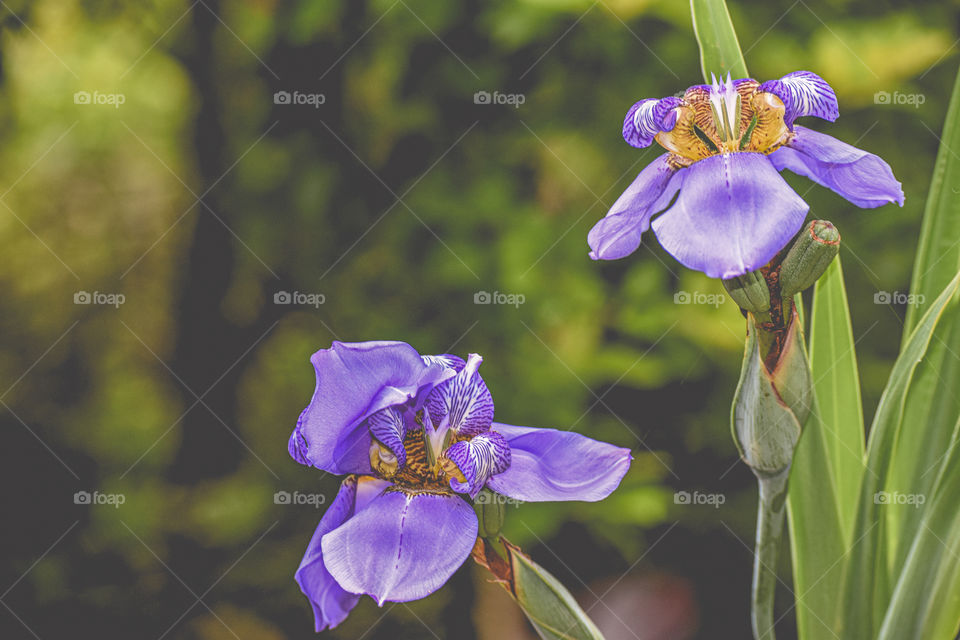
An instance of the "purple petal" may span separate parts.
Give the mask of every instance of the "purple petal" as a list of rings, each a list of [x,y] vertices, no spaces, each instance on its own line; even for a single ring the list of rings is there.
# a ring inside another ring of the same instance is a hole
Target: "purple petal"
[[[301,425],[308,410],[304,409],[298,418],[297,424],[288,441],[288,452],[298,463],[309,466],[311,464],[306,457],[307,445],[306,441],[301,432]]]
[[[832,137],[798,125],[792,140],[769,156],[772,163],[778,170],[787,169],[804,176],[832,190],[858,206],[865,208],[873,208],[895,201],[903,206],[904,196],[900,182],[896,180],[889,165],[879,157],[838,140]]]
[[[649,146],[653,141],[657,133],[671,130],[675,126],[677,118],[676,108],[682,103],[678,97],[667,97],[662,99],[644,99],[634,104],[628,111],[624,119],[622,131],[623,137],[627,143],[634,147],[643,148]]]
[[[389,407],[373,413],[367,421],[370,432],[374,437],[391,450],[396,457],[399,469],[406,465],[406,453],[403,442],[407,431],[404,411],[395,407]]]
[[[334,342],[330,349],[318,351],[310,358],[316,370],[317,382],[311,402],[301,416],[288,447],[295,458],[334,474],[371,472],[369,458],[370,435],[364,420],[373,413],[387,407],[404,403],[454,375],[453,371],[439,365],[428,365],[413,348],[403,342],[378,342],[348,343]]]
[[[662,246],[682,264],[716,278],[730,278],[763,267],[785,246],[801,227],[809,207],[785,182],[765,155],[757,153],[738,152],[708,157],[677,173],[658,204],[666,205],[678,189],[680,193],[674,205],[652,222],[652,226]]]
[[[343,621],[359,600],[359,596],[345,591],[336,582],[324,566],[321,545],[322,537],[342,524],[353,515],[357,486],[357,476],[349,476],[343,482],[335,499],[323,516],[308,546],[305,554],[295,575],[296,580],[312,606],[315,618],[315,626],[317,632],[334,627]]]
[[[376,497],[382,494],[390,483],[367,476],[358,477],[351,475],[344,479],[336,497],[325,513],[310,542],[294,578],[310,602],[314,612],[316,632],[337,626],[357,603],[360,596],[346,591],[337,583],[325,566],[322,548],[322,538],[361,511]]]
[[[456,478],[451,478],[450,485],[455,491],[469,494],[471,498],[475,498],[490,477],[507,469],[511,462],[511,449],[502,435],[495,432],[486,432],[478,435],[467,441],[459,441],[450,446],[444,454],[446,458],[453,462],[464,476],[466,481],[462,483]]]
[[[510,446],[512,454],[511,464],[505,471],[492,477],[486,484],[490,489],[517,500],[531,502],[580,500],[585,501],[598,501],[608,496],[619,484],[629,467],[632,458],[629,450],[591,439],[574,432],[513,426],[494,423],[493,430],[503,435]]]
[[[590,257],[595,260],[603,259],[607,260],[618,259],[630,254],[639,247],[642,234],[649,228],[651,216],[658,211],[652,207],[668,184],[676,169],[670,165],[669,160],[671,154],[667,153],[660,156],[642,170],[635,180],[618,199],[604,218],[597,222],[588,234],[588,243],[591,248]]]
[[[452,378],[433,389],[427,399],[426,407],[434,426],[437,430],[447,427],[464,436],[471,436],[488,430],[494,416],[494,404],[490,393],[478,371],[482,358],[476,354],[470,354],[465,367]]]
[[[837,96],[829,84],[818,75],[809,71],[796,71],[779,79],[765,82],[758,87],[758,91],[770,92],[777,96],[786,106],[784,121],[792,131],[795,118],[802,116],[815,116],[832,122],[839,116]]]
[[[460,497],[426,493],[411,495],[398,491],[387,491],[375,499],[363,510],[340,527],[323,537],[321,543],[328,570],[340,585],[349,592],[370,595],[382,606],[385,601],[404,602],[422,598],[439,589],[468,557],[477,537],[478,522],[472,507]]]

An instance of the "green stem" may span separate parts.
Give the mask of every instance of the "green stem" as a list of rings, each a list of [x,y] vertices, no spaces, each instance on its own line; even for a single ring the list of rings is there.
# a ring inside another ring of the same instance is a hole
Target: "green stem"
[[[752,627],[755,640],[775,640],[774,625],[774,604],[777,580],[776,572],[778,553],[782,537],[786,503],[789,469],[772,476],[757,474],[759,489],[759,497],[752,592]]]

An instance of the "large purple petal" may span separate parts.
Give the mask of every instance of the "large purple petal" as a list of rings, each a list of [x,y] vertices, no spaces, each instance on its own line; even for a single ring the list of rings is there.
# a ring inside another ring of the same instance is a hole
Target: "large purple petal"
[[[466,364],[455,376],[432,390],[426,401],[426,408],[435,429],[449,428],[464,436],[471,436],[488,430],[494,416],[494,407],[492,395],[478,372],[482,359],[478,354],[470,354]]]
[[[367,507],[340,527],[323,537],[321,544],[327,568],[340,586],[353,593],[370,595],[381,605],[386,601],[403,602],[420,599],[439,589],[468,557],[477,537],[478,523],[473,508],[460,497],[425,493],[413,495],[391,490],[374,499]]]
[[[629,467],[632,458],[629,450],[591,439],[574,432],[513,426],[494,422],[493,430],[503,435],[510,446],[512,454],[511,464],[505,471],[492,477],[486,484],[490,489],[514,499],[529,502],[582,500],[597,501],[607,497],[619,484]]]
[[[607,260],[618,259],[630,254],[639,247],[642,234],[650,227],[650,218],[657,210],[653,206],[665,189],[676,170],[668,161],[671,154],[667,153],[660,156],[643,169],[634,181],[618,199],[604,218],[597,222],[588,234],[588,242],[591,249],[590,257],[595,260],[603,259]]]
[[[657,133],[669,131],[675,126],[677,118],[677,107],[682,103],[678,97],[667,97],[662,99],[645,99],[636,103],[628,110],[623,123],[622,134],[626,142],[632,146],[642,148],[649,146],[653,141]]]
[[[831,86],[821,77],[811,71],[796,71],[779,79],[765,82],[758,87],[758,91],[765,91],[775,94],[784,104],[785,108],[784,121],[792,131],[795,118],[803,116],[814,116],[833,122],[839,115],[838,100]]]
[[[364,420],[373,413],[387,407],[404,403],[455,374],[453,370],[438,364],[427,364],[413,348],[403,342],[376,342],[348,343],[334,342],[330,349],[318,351],[310,358],[316,370],[317,382],[311,402],[302,415],[290,439],[289,450],[298,463],[305,460],[314,466],[335,474],[352,473],[371,473],[369,458],[370,435]]]
[[[740,152],[712,156],[697,162],[675,175],[657,206],[666,205],[678,189],[679,194],[674,205],[653,221],[652,226],[662,246],[682,264],[716,278],[730,278],[762,267],[774,257],[800,229],[809,207],[785,182],[764,154]]]
[[[782,147],[770,155],[770,160],[778,170],[786,169],[809,178],[818,183],[829,188],[859,207],[872,208],[895,201],[903,207],[904,199],[901,183],[896,180],[889,165],[879,157],[829,136],[797,125],[794,136],[787,146]]]
[[[320,540],[324,535],[342,524],[353,515],[357,485],[357,476],[349,476],[343,482],[335,499],[326,511],[317,528],[295,575],[296,580],[312,606],[315,618],[316,631],[321,631],[329,627],[335,627],[343,620],[357,603],[359,596],[345,591],[339,586],[324,566]]]
[[[358,478],[352,475],[344,479],[336,497],[323,516],[294,577],[309,600],[314,611],[316,632],[328,627],[332,628],[342,622],[356,604],[360,596],[346,591],[336,582],[325,566],[321,541],[326,534],[340,526],[367,506],[373,498],[381,494],[390,483],[366,476]]]
[[[475,498],[490,477],[503,471],[509,467],[511,462],[511,449],[502,435],[495,432],[487,432],[478,435],[469,440],[456,442],[448,448],[444,455],[449,460],[454,463],[466,480],[462,483],[455,477],[450,478],[450,486],[456,491],[469,494],[471,498]]]

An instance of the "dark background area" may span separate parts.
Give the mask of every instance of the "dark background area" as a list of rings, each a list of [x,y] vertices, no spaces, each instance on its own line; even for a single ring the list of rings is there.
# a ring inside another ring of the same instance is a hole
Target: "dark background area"
[[[683,269],[650,238],[634,256],[613,263],[588,260],[585,233],[659,149],[634,150],[620,139],[621,118],[635,99],[671,95],[701,80],[687,3],[676,0],[528,0],[512,2],[400,0],[164,1],[8,0],[0,6],[0,336],[0,475],[4,509],[0,631],[2,638],[311,638],[313,617],[292,576],[324,508],[275,503],[276,491],[334,496],[339,480],[295,463],[286,453],[287,436],[314,388],[309,355],[334,340],[404,339],[423,353],[481,353],[500,422],[573,430],[632,449],[636,460],[618,492],[600,504],[524,505],[508,513],[507,536],[562,579],[611,639],[747,638],[755,483],[730,442],[728,414],[742,352],[743,319],[718,282]],[[833,83],[842,105],[838,123],[804,123],[885,157],[904,184],[907,205],[861,212],[827,190],[788,175],[815,215],[839,226],[868,419],[898,349],[903,307],[874,303],[877,292],[906,292],[926,189],[956,64],[959,3],[852,0],[729,2],[751,74],[760,81],[809,68]],[[421,602],[379,608],[367,598],[330,638],[525,638],[530,634],[513,604],[474,567],[466,566],[442,590]],[[794,637],[787,553],[782,554],[781,638]],[[475,304],[479,292],[522,296],[523,304]],[[679,491],[710,495],[720,506],[675,503]],[[311,294],[323,304],[283,304],[282,292]],[[77,491],[117,503],[77,504]]]

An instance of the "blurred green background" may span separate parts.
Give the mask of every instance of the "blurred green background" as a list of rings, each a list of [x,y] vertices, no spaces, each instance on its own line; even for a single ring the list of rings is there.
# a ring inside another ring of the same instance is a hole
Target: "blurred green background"
[[[286,439],[314,386],[308,355],[335,340],[404,339],[423,353],[481,353],[500,422],[574,430],[633,449],[636,460],[618,492],[600,504],[525,505],[508,513],[507,535],[558,576],[592,613],[609,638],[746,638],[755,487],[729,438],[728,409],[740,361],[744,320],[718,283],[682,268],[650,238],[633,257],[606,264],[587,259],[586,232],[659,149],[634,150],[619,138],[623,114],[636,99],[674,94],[701,80],[687,3],[677,0],[368,1],[324,0],[168,1],[6,0],[0,4],[0,243],[2,472],[5,514],[0,629],[4,638],[311,638],[312,615],[292,576],[324,508],[275,503],[275,492],[334,495],[338,480],[290,460]],[[729,2],[751,74],[762,81],[807,68],[830,80],[841,101],[840,121],[804,123],[885,157],[904,184],[906,207],[860,211],[820,186],[787,176],[816,215],[840,227],[868,419],[898,347],[903,306],[874,303],[878,292],[906,292],[925,194],[956,63],[959,3],[856,0]],[[378,608],[367,598],[330,638],[526,638],[530,633],[509,600],[469,565],[426,601]],[[675,503],[679,491],[723,496],[720,506]],[[522,296],[523,304],[475,304],[480,292]],[[792,637],[791,594],[782,590],[782,637]],[[319,304],[284,304],[284,293],[313,294]],[[123,505],[96,503],[120,495]]]

